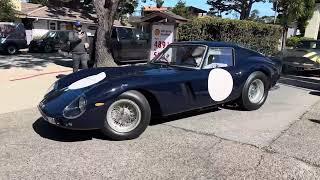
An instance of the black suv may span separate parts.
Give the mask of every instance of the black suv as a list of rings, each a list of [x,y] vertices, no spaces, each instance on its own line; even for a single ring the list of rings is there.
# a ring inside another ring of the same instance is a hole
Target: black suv
[[[22,49],[27,48],[27,44],[26,35],[25,29],[22,23],[16,23],[4,22],[0,22],[0,51],[9,54],[14,54],[20,49]]]
[[[148,34],[144,34],[139,30],[135,28],[119,26],[114,26],[112,30],[112,46],[111,51],[114,58],[117,63],[131,62],[146,61],[147,61],[149,56],[150,50],[149,38]]]

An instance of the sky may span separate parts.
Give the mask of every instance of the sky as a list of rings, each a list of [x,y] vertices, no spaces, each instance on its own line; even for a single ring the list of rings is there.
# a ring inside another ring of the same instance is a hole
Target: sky
[[[270,3],[257,3],[253,6],[252,10],[256,9],[260,12],[259,16],[270,16],[274,15],[274,11],[270,8],[272,8],[272,4]],[[202,9],[209,11],[210,6],[206,4],[207,0],[186,0],[186,5],[188,6],[192,6]],[[179,1],[177,0],[165,0],[165,2],[163,6],[168,7],[173,7]],[[141,6],[150,5],[155,5],[155,3],[154,3],[149,0],[147,3],[140,3],[139,8],[139,10]],[[231,18],[233,17],[233,14],[229,14],[231,15],[225,16]]]

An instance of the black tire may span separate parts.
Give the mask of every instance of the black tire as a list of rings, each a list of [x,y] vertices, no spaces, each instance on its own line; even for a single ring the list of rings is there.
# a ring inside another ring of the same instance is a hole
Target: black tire
[[[259,71],[252,73],[248,78],[243,88],[241,97],[240,98],[238,102],[238,103],[243,110],[251,111],[259,109],[265,102],[268,96],[270,85],[268,77],[263,73]],[[249,98],[249,91],[250,85],[256,80],[261,80],[264,86],[264,90],[262,98],[257,102],[255,103],[251,102]]]
[[[134,102],[140,108],[141,114],[140,122],[138,124],[134,129],[128,132],[119,132],[114,129],[110,126],[108,122],[107,117],[108,112],[107,113],[106,116],[103,129],[101,129],[102,133],[108,138],[112,140],[127,140],[134,139],[140,136],[145,130],[148,126],[150,122],[151,116],[151,109],[149,104],[147,100],[144,95],[137,91],[128,91],[119,96],[114,102],[114,103],[121,100],[129,100]],[[108,107],[108,111],[110,111],[110,107]]]
[[[8,45],[6,48],[6,53],[10,55],[12,55],[16,54],[18,50],[16,46],[14,45]]]

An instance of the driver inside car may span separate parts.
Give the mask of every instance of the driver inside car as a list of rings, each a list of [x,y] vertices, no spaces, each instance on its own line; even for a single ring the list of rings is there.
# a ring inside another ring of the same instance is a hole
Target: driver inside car
[[[181,62],[185,65],[188,65],[196,67],[199,67],[201,64],[202,58],[205,51],[205,48],[200,46],[197,47],[192,50],[191,48],[190,50],[186,52],[186,55],[183,62]]]

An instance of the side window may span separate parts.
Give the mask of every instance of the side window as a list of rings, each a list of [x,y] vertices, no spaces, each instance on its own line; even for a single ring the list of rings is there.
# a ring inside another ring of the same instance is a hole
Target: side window
[[[133,30],[130,28],[117,28],[118,34],[120,40],[130,40],[134,39],[133,37],[134,33],[133,35]]]
[[[204,66],[204,69],[208,69],[220,67],[225,67],[234,66],[234,56],[233,49],[231,48],[210,48],[208,52]]]

